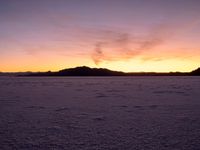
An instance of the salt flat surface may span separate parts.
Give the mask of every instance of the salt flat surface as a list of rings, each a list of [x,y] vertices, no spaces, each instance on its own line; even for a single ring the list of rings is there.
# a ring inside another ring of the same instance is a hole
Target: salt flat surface
[[[0,150],[14,149],[25,150],[29,149],[34,150],[43,149],[90,150],[187,150],[200,150],[200,77],[66,77],[56,78],[0,77]]]

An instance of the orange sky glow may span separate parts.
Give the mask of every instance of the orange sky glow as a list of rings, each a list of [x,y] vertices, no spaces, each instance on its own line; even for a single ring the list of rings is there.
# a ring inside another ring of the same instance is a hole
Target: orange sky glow
[[[128,72],[161,72],[180,71],[185,72],[193,70],[200,67],[200,32],[199,28],[200,24],[200,2],[196,0],[178,0],[168,1],[160,0],[138,1],[124,0],[108,1],[104,0],[100,1],[95,1],[87,0],[83,2],[79,0],[71,1],[65,1],[61,0],[55,1],[50,0],[34,1],[25,0],[17,1],[10,0],[0,2],[0,71],[7,72],[40,71],[56,71],[61,69],[79,66],[85,66],[103,68]]]

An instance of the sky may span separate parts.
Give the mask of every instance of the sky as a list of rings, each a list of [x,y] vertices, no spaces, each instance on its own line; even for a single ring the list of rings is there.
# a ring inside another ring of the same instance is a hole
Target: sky
[[[0,0],[0,71],[7,72],[32,71],[56,71],[61,69],[79,66],[85,66],[103,68],[128,72],[151,72],[190,71],[200,67],[200,0]]]

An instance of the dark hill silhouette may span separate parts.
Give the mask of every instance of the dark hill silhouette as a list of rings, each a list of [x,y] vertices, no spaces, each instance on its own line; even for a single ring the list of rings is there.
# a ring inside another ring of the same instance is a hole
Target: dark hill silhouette
[[[84,66],[80,66],[82,67],[78,67],[66,69],[61,70],[57,72],[50,72],[52,71],[45,72],[31,73],[21,76],[187,76],[200,75],[200,68],[191,72],[181,73],[183,72],[175,72],[165,73],[147,72],[133,72],[128,73],[117,71],[113,71],[108,69],[102,68],[92,68]]]
[[[33,73],[27,75],[29,76],[125,76],[126,74],[126,73],[118,71],[112,71],[108,69],[102,68],[91,68],[84,66],[80,67],[73,68],[65,69],[64,69],[57,72],[50,72],[52,71],[47,72]]]
[[[56,73],[57,75],[66,76],[120,76],[125,75],[125,73],[117,71],[112,71],[108,69],[100,68],[91,68],[84,66],[80,67],[79,67],[67,69],[62,70]]]
[[[199,76],[200,74],[200,68],[197,69],[191,72],[191,75],[194,75]]]

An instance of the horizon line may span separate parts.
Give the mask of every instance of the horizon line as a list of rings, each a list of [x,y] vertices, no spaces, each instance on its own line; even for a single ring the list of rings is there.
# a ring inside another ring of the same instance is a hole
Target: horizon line
[[[180,71],[168,71],[164,72],[150,71],[142,71],[132,72],[128,71],[128,72],[120,70],[114,70],[102,67],[91,67],[83,65],[82,66],[78,66],[67,68],[62,69],[54,71],[50,70],[42,71],[15,71],[17,72],[13,71],[5,72],[4,71],[0,71],[0,73],[36,73],[51,72],[58,72],[62,70],[68,69],[72,69],[80,67],[87,67],[93,69],[106,69],[111,71],[115,71],[125,73],[189,73],[199,68],[194,68],[193,70],[184,72]]]

